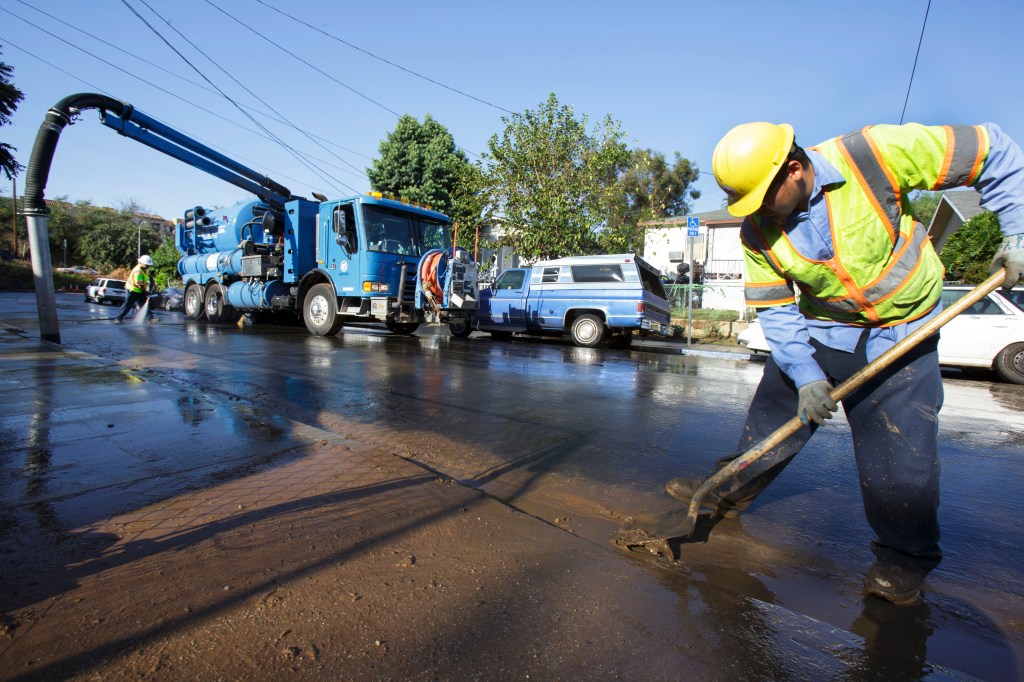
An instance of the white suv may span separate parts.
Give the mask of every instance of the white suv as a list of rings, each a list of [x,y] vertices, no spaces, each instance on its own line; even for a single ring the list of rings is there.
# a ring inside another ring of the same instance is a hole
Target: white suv
[[[940,363],[947,366],[970,367],[992,369],[1002,380],[1016,384],[1024,384],[1024,312],[996,290],[974,304],[941,328],[938,349]],[[770,352],[760,324],[756,320],[737,336],[737,342],[756,352]],[[948,285],[943,288],[942,302],[947,307],[973,289],[969,286]],[[1023,291],[1013,290],[1008,297],[1013,300],[1022,300]]]
[[[85,293],[85,302],[90,301],[101,304],[108,303],[121,305],[124,302],[127,296],[125,287],[127,283],[123,280],[104,278],[99,278],[90,283],[86,288]]]

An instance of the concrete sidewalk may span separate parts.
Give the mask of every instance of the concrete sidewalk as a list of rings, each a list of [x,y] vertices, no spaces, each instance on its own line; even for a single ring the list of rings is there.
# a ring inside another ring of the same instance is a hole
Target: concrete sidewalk
[[[795,676],[821,679],[845,672],[864,648],[860,638],[756,599],[722,590],[698,574],[661,569],[521,512],[433,472],[387,447],[388,437],[365,426],[345,436],[258,412],[237,398],[205,393],[148,372],[38,340],[37,332],[0,325],[0,382],[7,402],[0,423],[4,447],[0,459],[0,607],[0,679],[277,679],[296,673],[323,679],[762,679]],[[772,657],[762,656],[768,639]]]

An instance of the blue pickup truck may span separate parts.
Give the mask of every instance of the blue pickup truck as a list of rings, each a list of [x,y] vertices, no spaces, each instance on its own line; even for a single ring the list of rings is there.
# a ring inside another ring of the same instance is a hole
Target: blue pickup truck
[[[540,262],[528,267],[505,270],[490,287],[481,289],[478,311],[467,322],[452,323],[452,333],[465,336],[474,329],[489,332],[496,337],[511,337],[513,333],[540,335],[569,335],[575,344],[582,347],[594,347],[606,340],[611,347],[625,348],[631,344],[635,332],[669,334],[670,306],[657,270],[633,254],[580,256]]]

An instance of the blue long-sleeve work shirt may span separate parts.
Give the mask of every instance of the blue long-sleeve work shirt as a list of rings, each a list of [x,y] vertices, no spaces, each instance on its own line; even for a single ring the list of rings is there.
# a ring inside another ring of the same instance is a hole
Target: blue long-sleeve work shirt
[[[794,303],[761,309],[758,315],[774,360],[798,387],[826,377],[813,358],[812,339],[829,347],[848,352],[854,351],[864,328],[841,323],[806,318]],[[972,186],[981,193],[981,206],[999,215],[1002,232],[1007,236],[1024,233],[1024,151],[995,124],[985,123],[991,146],[982,172]],[[808,155],[814,170],[814,183],[807,211],[795,213],[786,218],[782,226],[794,248],[807,258],[820,261],[830,259],[834,255],[829,217],[825,199],[825,188],[847,182],[846,178],[819,153],[809,150]],[[870,362],[939,313],[941,302],[927,315],[911,322],[883,328],[870,328],[866,352]]]

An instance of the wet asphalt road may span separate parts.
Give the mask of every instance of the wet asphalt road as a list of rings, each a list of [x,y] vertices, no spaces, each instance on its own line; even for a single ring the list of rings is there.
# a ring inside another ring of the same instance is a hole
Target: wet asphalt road
[[[704,474],[716,458],[733,449],[762,368],[758,362],[608,349],[581,349],[555,341],[497,341],[484,334],[461,340],[426,328],[407,338],[370,328],[345,328],[336,338],[314,338],[301,326],[262,325],[225,327],[186,322],[180,313],[161,313],[161,324],[116,326],[100,318],[112,317],[117,308],[85,304],[79,295],[58,295],[63,345],[150,371],[168,381],[245,402],[262,411],[341,433],[368,425],[387,427],[396,453],[491,494],[517,508],[602,544],[630,514],[666,511],[678,505],[661,490],[668,477]],[[948,377],[941,425],[943,562],[930,578],[927,605],[898,621],[898,646],[926,652],[927,660],[986,679],[1021,679],[1024,650],[1024,544],[1020,525],[1024,471],[1024,387]],[[741,520],[719,523],[708,541],[686,546],[679,566],[652,569],[706,580],[861,636],[881,621],[868,618],[859,591],[861,576],[872,559],[845,420],[840,416],[824,428]],[[33,294],[5,294],[0,297],[7,323],[36,316]],[[185,407],[153,418],[156,433],[161,419],[192,419],[204,428],[229,428]]]

